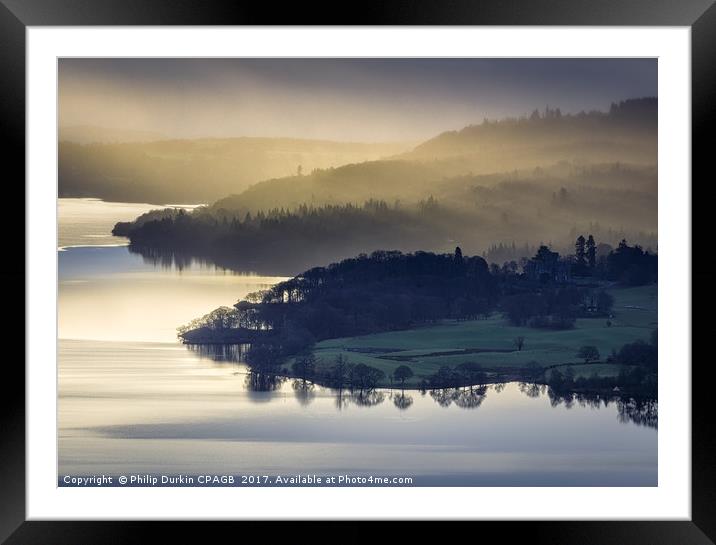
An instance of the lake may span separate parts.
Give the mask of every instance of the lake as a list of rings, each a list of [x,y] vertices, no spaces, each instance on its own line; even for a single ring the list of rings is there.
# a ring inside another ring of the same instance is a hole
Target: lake
[[[443,390],[432,392],[380,390],[366,394],[337,391],[292,380],[258,380],[238,358],[182,345],[176,338],[176,327],[217,307],[232,304],[249,293],[281,281],[284,277],[231,272],[205,264],[146,259],[129,251],[125,240],[107,235],[115,221],[127,221],[155,206],[105,202],[87,199],[59,199],[59,404],[59,475],[204,474],[259,475],[350,475],[407,476],[418,486],[657,486],[657,435],[655,409],[612,400],[555,399],[543,388],[514,383],[471,390]]]

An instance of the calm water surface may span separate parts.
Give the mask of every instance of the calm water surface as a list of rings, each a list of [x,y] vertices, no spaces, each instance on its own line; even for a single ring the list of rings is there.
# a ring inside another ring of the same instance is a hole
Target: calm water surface
[[[156,205],[137,203],[124,203],[106,202],[91,198],[63,198],[58,200],[58,246],[61,248],[73,246],[109,246],[126,245],[129,241],[123,237],[113,237],[110,232],[117,222],[131,220],[144,213],[154,209],[169,207],[175,207],[191,209],[201,205],[184,205],[178,204]]]
[[[550,399],[546,391],[515,383],[479,390],[420,392],[379,391],[363,396],[285,380],[277,383],[254,380],[243,364],[185,347],[177,342],[174,328],[220,305],[229,305],[250,292],[269,286],[283,278],[232,273],[208,266],[150,262],[122,247],[89,247],[81,246],[59,250],[59,475],[77,475],[145,473],[214,473],[278,475],[332,474],[411,476],[417,485],[564,486],[653,486],[657,484],[657,432],[654,418],[624,403]],[[128,205],[127,217],[116,217],[120,206],[95,201],[89,210],[94,225],[132,219],[135,205]],[[82,216],[60,217],[60,241],[82,241]]]

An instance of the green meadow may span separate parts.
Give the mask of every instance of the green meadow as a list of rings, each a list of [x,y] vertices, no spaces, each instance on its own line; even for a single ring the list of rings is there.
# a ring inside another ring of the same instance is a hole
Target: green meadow
[[[602,363],[610,353],[625,344],[640,339],[648,341],[651,333],[657,326],[657,285],[630,288],[612,288],[608,290],[615,298],[610,326],[605,318],[579,319],[573,329],[556,331],[511,326],[498,312],[486,319],[466,321],[444,321],[438,324],[406,330],[327,340],[316,344],[314,351],[319,368],[330,367],[340,353],[354,364],[362,363],[381,369],[388,378],[399,365],[409,365],[415,376],[405,385],[416,386],[425,377],[434,373],[443,365],[455,366],[465,362],[477,362],[487,371],[509,371],[525,367],[530,362],[535,362],[541,366],[572,365],[575,376],[589,376],[595,373],[601,376],[618,375],[620,365]],[[597,346],[601,356],[600,361],[586,365],[575,356],[579,348],[585,345]],[[521,336],[525,338],[523,349],[518,351],[514,340]]]

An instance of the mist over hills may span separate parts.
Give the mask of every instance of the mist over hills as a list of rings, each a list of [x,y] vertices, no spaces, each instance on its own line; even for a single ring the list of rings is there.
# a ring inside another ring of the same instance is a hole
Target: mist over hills
[[[253,185],[242,193],[221,199],[209,208],[218,217],[241,216],[261,210],[294,210],[303,205],[317,207],[350,203],[359,205],[372,199],[382,200],[392,206],[414,207],[431,198],[454,214],[445,214],[445,221],[452,223],[450,240],[459,240],[469,251],[477,252],[484,243],[513,241],[567,243],[568,232],[582,228],[600,231],[613,243],[607,231],[622,233],[643,244],[655,246],[657,225],[657,99],[632,99],[613,105],[610,111],[563,115],[557,110],[547,109],[524,118],[489,121],[457,131],[443,133],[408,152],[387,159],[316,170],[306,175],[269,180]]]
[[[117,143],[144,142],[169,139],[166,135],[162,133],[153,131],[110,128],[91,125],[73,125],[59,127],[59,142],[72,142],[80,144]]]
[[[507,163],[514,168],[532,167],[565,160],[579,162],[627,161],[638,163],[653,163],[656,153],[656,138],[658,103],[656,98],[628,99],[612,105],[609,112],[590,111],[572,115],[563,115],[559,108],[547,108],[542,112],[535,110],[528,116],[520,118],[509,118],[496,121],[484,120],[482,124],[468,126],[458,131],[445,132],[419,145],[401,156],[406,159],[429,161],[462,158],[464,162],[470,162],[475,172],[485,172],[507,170]]]
[[[516,119],[491,121],[442,134],[409,150],[380,159],[327,167],[295,169],[299,151],[322,151],[321,144],[311,148],[303,141],[287,141],[293,152],[278,153],[275,138],[267,148],[256,146],[253,154],[234,152],[235,162],[225,161],[220,176],[211,157],[226,157],[220,141],[206,141],[203,151],[200,142],[175,141],[133,146],[112,146],[110,155],[94,165],[116,173],[130,162],[141,171],[168,170],[162,160],[169,154],[176,170],[174,180],[202,180],[201,186],[219,187],[218,178],[266,172],[265,158],[274,158],[271,167],[289,169],[293,175],[268,178],[181,217],[172,214],[141,218],[136,222],[120,228],[134,243],[225,258],[233,252],[258,263],[276,253],[307,263],[327,263],[353,254],[381,249],[449,251],[457,245],[474,255],[497,243],[527,248],[543,242],[568,251],[576,234],[593,234],[598,242],[614,245],[622,239],[657,250],[657,99],[633,99],[612,105],[610,111],[563,115],[555,108]],[[337,148],[326,143],[330,157],[336,158]],[[118,151],[125,148],[132,161]],[[131,169],[122,178],[132,178]]]
[[[238,137],[185,140],[161,140],[82,144],[63,140],[59,144],[59,197],[95,197],[113,201],[160,203],[172,202],[193,203],[208,203],[231,193],[239,192],[264,179],[289,176],[297,173],[299,168],[303,171],[371,160],[396,154],[410,148],[408,143],[358,143],[282,138]]]
[[[294,208],[274,206],[251,211],[231,207],[230,199],[187,213],[175,210],[147,214],[131,224],[118,224],[116,234],[128,235],[134,246],[169,250],[177,255],[202,257],[232,269],[280,270],[292,275],[313,264],[321,264],[380,249],[398,250],[408,252],[426,249],[440,253],[452,251],[458,245],[469,253],[479,255],[498,242],[513,250],[493,254],[497,263],[531,256],[536,246],[544,242],[562,253],[572,253],[575,238],[580,234],[592,234],[599,243],[615,246],[623,239],[657,250],[657,177],[655,167],[638,167],[610,164],[581,167],[563,163],[549,168],[484,176],[464,176],[444,180],[434,189],[440,198],[429,197],[414,203],[370,199],[360,204],[303,204]]]
[[[59,147],[59,193],[61,197],[98,197],[107,200],[153,202],[211,202],[221,199],[220,206],[243,212],[271,207],[294,207],[305,203],[320,204],[358,203],[373,198],[414,202],[433,194],[442,180],[458,176],[481,175],[528,170],[564,162],[578,166],[609,163],[655,166],[657,154],[657,98],[629,99],[613,105],[609,111],[562,115],[558,109],[546,109],[521,118],[511,118],[468,126],[459,131],[448,131],[416,146],[405,143],[351,143],[281,138],[250,138],[145,141],[83,144],[61,140]],[[132,138],[152,138],[150,134],[126,135]]]

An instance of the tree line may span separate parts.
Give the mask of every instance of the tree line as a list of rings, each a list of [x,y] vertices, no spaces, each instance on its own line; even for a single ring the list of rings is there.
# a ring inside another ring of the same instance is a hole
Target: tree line
[[[180,210],[140,217],[133,222],[118,223],[113,230],[113,234],[129,237],[131,246],[139,251],[156,248],[209,259],[219,264],[231,260],[240,268],[250,268],[253,263],[287,265],[295,271],[315,265],[368,252],[378,247],[406,250],[424,247],[439,247],[454,234],[453,227],[462,223],[454,212],[440,206],[436,199],[429,197],[412,205],[390,204],[382,200],[367,200],[362,205],[348,204],[316,206],[304,204],[292,209],[276,208],[238,216],[233,211],[215,207],[198,209],[190,213]]]
[[[298,376],[307,374],[312,367],[306,358],[315,343],[327,339],[406,329],[447,319],[479,319],[499,310],[512,325],[557,329],[571,328],[578,317],[609,316],[614,299],[601,288],[573,284],[535,281],[512,270],[491,271],[484,259],[478,256],[465,256],[458,246],[452,254],[421,252],[378,251],[343,260],[325,267],[316,267],[268,289],[250,294],[232,307],[222,307],[179,328],[179,335],[187,342],[252,343],[246,359],[253,366],[264,369],[280,367],[287,358],[298,356],[296,372]],[[479,370],[467,366],[447,380],[447,371],[435,378],[437,384],[471,381],[481,378]],[[363,387],[383,379],[372,370],[358,367],[358,376]],[[626,245],[615,250],[621,255],[640,255]],[[515,345],[521,351],[523,340]],[[407,377],[399,377],[395,380],[403,382]]]

